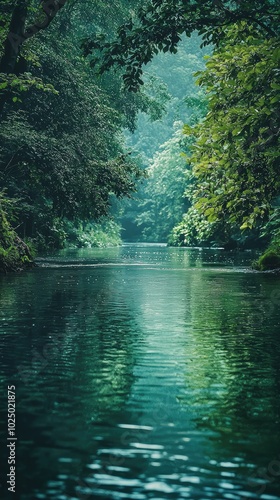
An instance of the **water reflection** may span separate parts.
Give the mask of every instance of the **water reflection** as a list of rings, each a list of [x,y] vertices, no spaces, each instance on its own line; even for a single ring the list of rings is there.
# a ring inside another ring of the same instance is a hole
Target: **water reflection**
[[[240,474],[249,477],[256,476],[258,480],[252,481],[253,491],[260,491],[260,485],[269,483],[265,490],[279,493],[279,483],[275,484],[280,473],[279,448],[279,430],[280,412],[279,389],[280,368],[278,361],[280,356],[279,335],[279,325],[280,319],[278,303],[277,282],[272,276],[250,275],[217,275],[206,272],[202,274],[192,274],[191,312],[192,320],[192,328],[187,332],[185,349],[186,361],[186,390],[181,402],[196,411],[196,428],[212,437],[209,458],[217,473],[229,477],[228,487],[237,491],[240,496],[246,497],[246,492],[240,490]],[[276,467],[269,475],[268,471],[271,461]],[[222,471],[224,467],[233,471],[228,474]],[[237,467],[239,474],[234,474]]]
[[[120,249],[62,252],[54,257],[42,259],[39,268],[19,276],[2,277],[1,314],[1,386],[14,382],[17,386],[18,484],[23,499],[45,498],[54,499],[90,498],[99,499],[163,499],[172,498],[223,499],[258,498],[260,490],[264,500],[279,498],[279,397],[279,299],[277,278],[248,272],[249,255],[226,254],[217,250],[179,249],[132,245]]]

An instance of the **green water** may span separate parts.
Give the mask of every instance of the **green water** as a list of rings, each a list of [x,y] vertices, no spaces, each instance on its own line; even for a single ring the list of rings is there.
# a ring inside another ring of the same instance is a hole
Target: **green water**
[[[280,296],[279,277],[249,271],[250,254],[232,255],[218,250],[174,249],[152,245],[127,245],[119,249],[70,251],[39,259],[37,268],[19,275],[0,276],[1,403],[2,459],[1,472],[2,498],[16,498],[6,488],[7,460],[6,443],[7,433],[6,388],[13,383],[16,387],[16,430],[17,442],[16,489],[20,499],[136,499],[259,499],[267,500],[280,499],[280,327]]]

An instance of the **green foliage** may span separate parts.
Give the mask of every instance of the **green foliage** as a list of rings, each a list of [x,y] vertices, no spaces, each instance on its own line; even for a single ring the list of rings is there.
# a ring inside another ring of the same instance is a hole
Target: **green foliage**
[[[171,0],[152,0],[140,7],[137,17],[129,20],[118,29],[117,37],[112,41],[108,41],[104,35],[99,35],[95,37],[88,37],[83,44],[85,55],[94,54],[92,64],[96,66],[97,70],[101,73],[113,67],[123,68],[123,78],[126,86],[135,91],[143,82],[143,65],[147,64],[158,51],[176,53],[178,44],[183,33],[189,36],[196,31],[203,36],[204,44],[212,43],[219,44],[224,38],[224,27],[245,19],[256,33],[260,33],[267,37],[274,37],[279,31],[279,3],[271,0],[253,0],[217,1],[196,1],[188,2],[181,0],[175,2]]]
[[[145,83],[144,88],[148,86],[146,80],[151,77],[159,79],[166,85],[169,97],[169,101],[166,104],[166,111],[163,117],[159,120],[152,122],[147,114],[139,113],[137,123],[137,127],[133,134],[128,137],[128,144],[137,151],[141,152],[144,164],[148,165],[155,153],[159,150],[160,146],[170,139],[173,133],[173,126],[174,122],[179,121],[187,122],[193,124],[206,114],[207,102],[204,94],[195,84],[194,73],[205,68],[205,62],[203,56],[210,53],[209,46],[207,51],[200,48],[201,39],[196,35],[193,35],[190,39],[184,38],[179,45],[177,54],[158,54],[147,67],[144,76]]]
[[[86,224],[82,222],[78,225],[76,227],[69,222],[66,224],[67,240],[67,245],[73,246],[79,248],[83,247],[90,248],[95,247],[104,248],[114,246],[118,246],[121,244],[120,231],[120,226],[115,221],[106,219],[97,224],[90,222]]]
[[[8,221],[7,216],[10,215],[13,210],[13,201],[8,199],[3,192],[0,192],[0,272],[6,272],[12,270],[17,270],[32,265],[33,259],[29,248],[18,236]]]
[[[262,227],[261,236],[262,237],[267,239],[268,237],[273,246],[274,245],[280,245],[280,209],[279,207],[275,207],[271,213],[268,222]]]
[[[136,218],[136,222],[141,228],[143,238],[147,241],[166,241],[169,234],[173,227],[180,219],[184,212],[185,206],[183,194],[187,183],[186,162],[183,152],[187,150],[188,142],[182,133],[182,123],[178,122],[174,124],[174,134],[172,138],[161,146],[159,152],[155,154],[147,171],[148,178],[144,186],[144,196],[139,207],[141,211]]]
[[[268,40],[260,38],[243,22],[228,29],[222,45],[207,62],[207,69],[199,74],[198,84],[205,88],[209,96],[209,111],[204,121],[195,127],[185,127],[185,133],[197,137],[190,160],[195,180],[192,190],[192,202],[196,210],[211,223],[217,223],[222,227],[231,226],[233,231],[239,224],[241,230],[250,230],[264,224],[270,212],[273,199],[278,195],[280,187],[279,172],[279,132],[280,98],[279,72],[280,52],[279,39],[273,38]]]
[[[210,245],[214,242],[219,241],[219,225],[214,222],[210,222],[197,210],[192,205],[183,217],[182,221],[174,227],[168,241],[171,246],[197,246]]]
[[[280,246],[276,247],[273,247],[266,250],[260,257],[257,261],[253,263],[253,267],[257,270],[264,271],[276,269],[280,269]]]
[[[49,248],[61,248],[66,241],[65,219],[76,221],[97,219],[109,213],[112,199],[131,195],[135,188],[135,182],[142,174],[124,146],[121,132],[123,126],[133,129],[139,108],[158,118],[163,111],[167,97],[165,86],[152,80],[146,91],[133,95],[124,91],[118,75],[106,75],[101,79],[94,79],[91,70],[79,51],[79,37],[93,29],[90,19],[94,3],[89,2],[69,2],[46,32],[26,42],[21,52],[29,71],[18,75],[2,75],[2,89],[9,97],[5,102],[0,133],[0,188],[6,188],[9,196],[17,200],[18,232],[22,238],[31,238],[38,249]],[[124,10],[124,5],[120,2],[113,10]],[[116,15],[110,20],[108,16],[105,23],[116,23]],[[95,21],[104,25],[104,4],[102,17]],[[33,14],[31,10],[28,15],[31,23]],[[71,32],[65,28],[69,25],[73,28]]]
[[[0,192],[0,225],[1,223],[0,240],[1,246],[9,247],[12,244],[13,240],[13,233],[7,219],[8,214],[12,215],[13,209],[13,204],[12,200],[10,200],[5,196],[4,192]]]
[[[253,262],[253,268],[262,271],[275,269],[280,267],[280,210],[277,205],[273,210],[270,216],[268,221],[262,229],[261,236],[266,239],[268,239],[270,243],[268,247],[265,251],[259,258],[257,261]],[[279,199],[278,202],[279,205]]]
[[[37,77],[33,77],[30,73],[24,73],[18,76],[10,74],[6,75],[0,72],[0,100],[4,94],[8,93],[9,97],[14,103],[18,102],[22,102],[23,97],[22,93],[26,92],[33,88],[45,92],[51,92],[55,94],[59,94],[54,88],[52,84],[45,84],[42,79]]]
[[[59,14],[51,17],[46,24],[48,28],[24,43],[19,52],[6,43],[9,30],[16,29],[18,34],[36,21],[44,3],[27,0],[23,2],[2,1],[0,13],[0,37],[3,42],[0,65],[0,112],[2,116],[0,135],[0,189],[7,189],[7,195],[17,201],[17,214],[19,218],[19,236],[33,238],[38,247],[60,247],[64,245],[69,230],[78,244],[93,245],[105,241],[109,232],[118,239],[113,227],[99,230],[92,222],[109,214],[112,200],[132,195],[143,173],[124,145],[123,128],[134,131],[138,112],[148,113],[155,122],[153,128],[142,116],[139,121],[141,127],[131,143],[144,152],[150,176],[140,193],[141,201],[137,219],[146,240],[165,241],[172,228],[176,224],[170,241],[179,244],[195,244],[228,241],[234,235],[241,239],[241,230],[246,234],[264,225],[271,214],[273,201],[279,194],[279,104],[280,100],[279,67],[280,60],[278,3],[271,0],[184,2],[151,0],[143,5],[138,1],[117,0],[110,8],[100,0],[68,0]],[[215,44],[214,54],[207,61],[207,68],[197,75],[202,92],[194,91],[190,76],[194,70],[203,70],[203,64],[193,48],[198,39],[193,36],[186,45],[179,43],[185,33],[189,38],[194,31],[202,36],[202,45]],[[178,60],[173,64],[169,58],[169,70],[159,61],[155,72],[149,67],[145,76],[142,68],[159,52],[178,54]],[[185,121],[185,139],[178,130],[171,138],[172,124],[179,119]],[[92,55],[91,65],[98,69],[96,77],[78,50],[82,38],[84,54]],[[270,219],[266,230],[275,232],[275,241],[279,236],[278,229]],[[161,129],[157,121],[167,109],[166,124]],[[208,113],[201,124],[201,119],[205,114],[205,91],[209,99]],[[13,248],[2,246],[7,259]],[[186,176],[186,163],[192,165],[192,172]],[[182,156],[182,150],[188,155],[194,138],[191,157]],[[102,34],[104,30],[110,34],[107,38]],[[179,225],[180,220],[188,207],[188,211]]]
[[[187,150],[190,140],[184,140],[182,133],[182,122],[194,124],[206,114],[207,102],[204,94],[195,84],[193,73],[205,67],[203,56],[205,52],[200,49],[200,39],[196,34],[189,39],[185,39],[179,44],[177,55],[167,54],[159,54],[148,66],[144,76],[149,75],[154,75],[166,84],[171,97],[167,105],[167,110],[165,115],[160,121],[150,122],[148,115],[140,114],[138,119],[136,132],[128,137],[128,144],[141,154],[142,162],[147,168],[149,176],[148,180],[138,187],[137,199],[126,204],[121,222],[125,229],[123,238],[153,241],[167,241],[168,236],[174,224],[178,223],[189,203],[183,197],[184,190],[189,182],[186,172],[187,168],[186,159],[182,153]]]

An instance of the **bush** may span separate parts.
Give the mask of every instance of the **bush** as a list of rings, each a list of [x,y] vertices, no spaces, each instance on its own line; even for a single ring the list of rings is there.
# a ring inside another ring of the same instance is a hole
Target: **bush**
[[[7,218],[7,213],[9,213],[11,209],[11,204],[10,200],[6,198],[4,194],[0,192],[0,272],[4,272],[20,270],[26,267],[33,265],[33,257],[29,248],[24,241],[19,238],[15,231],[11,226]]]
[[[87,223],[85,224],[81,223],[77,228],[70,222],[66,223],[67,242],[70,246],[74,246],[80,248],[84,247],[89,248],[96,247],[103,248],[117,246],[121,245],[120,230],[120,226],[112,220],[106,220],[106,219],[99,223]]]
[[[187,213],[183,216],[183,220],[178,224],[174,228],[170,236],[169,237],[168,244],[172,246],[192,246],[210,244],[215,240],[215,235],[217,238],[217,223],[212,223],[207,220],[204,215],[199,213],[194,207],[190,207]]]
[[[276,269],[280,268],[280,209],[277,205],[273,210],[267,223],[262,229],[262,238],[270,238],[270,245],[265,252],[261,255],[257,261],[253,262],[253,268],[257,270],[263,271]],[[277,200],[279,205],[279,199]]]
[[[276,269],[280,268],[280,246],[277,250],[277,248],[272,248],[270,247],[261,255],[257,261],[253,263],[253,268],[257,270],[263,271]]]

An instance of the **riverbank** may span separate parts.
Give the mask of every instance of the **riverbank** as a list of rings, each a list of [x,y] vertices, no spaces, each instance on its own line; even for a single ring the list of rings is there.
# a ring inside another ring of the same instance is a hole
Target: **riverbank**
[[[9,223],[4,211],[0,209],[0,272],[5,273],[12,271],[19,271],[34,266],[34,255],[29,247],[16,233]]]
[[[275,271],[278,275],[277,271],[279,271],[280,267],[280,247],[275,245],[271,245],[268,249],[266,249],[258,259],[252,263],[253,270],[254,269],[260,271]]]
[[[28,246],[16,235],[11,239],[9,246],[7,245],[2,246],[2,241],[0,247],[0,272],[3,273],[19,271],[35,266],[34,260],[30,250]]]
[[[98,223],[82,223],[76,227],[71,223],[66,221],[63,228],[63,238],[56,241],[52,237],[45,238],[40,235],[32,239],[32,245],[25,243],[17,234],[10,224],[5,211],[0,209],[0,272],[4,273],[18,271],[35,266],[34,260],[36,255],[44,254],[47,252],[56,252],[62,249],[95,248],[103,248],[118,247],[122,245],[122,241],[120,237],[120,226],[112,220],[102,220]]]

